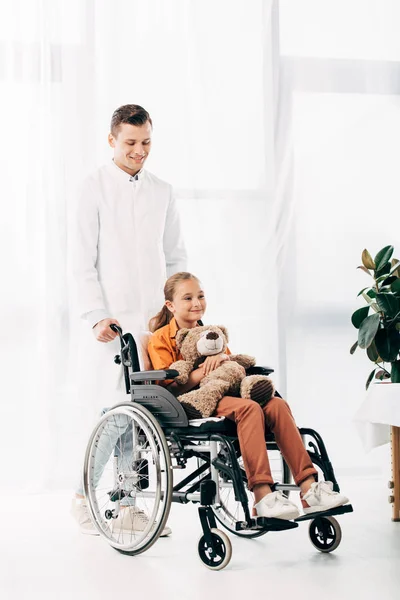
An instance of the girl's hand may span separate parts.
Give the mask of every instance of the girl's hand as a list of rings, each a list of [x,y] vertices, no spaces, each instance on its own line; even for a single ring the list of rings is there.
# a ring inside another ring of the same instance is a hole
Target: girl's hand
[[[211,372],[217,368],[226,361],[230,360],[228,355],[224,354],[219,354],[221,355],[209,356],[207,357],[200,367],[203,368],[204,376],[208,375]]]
[[[189,377],[186,383],[182,385],[178,384],[175,382],[168,386],[168,389],[176,396],[186,393],[191,390],[195,387],[200,383],[204,376],[204,371],[201,365],[200,367],[190,373]]]

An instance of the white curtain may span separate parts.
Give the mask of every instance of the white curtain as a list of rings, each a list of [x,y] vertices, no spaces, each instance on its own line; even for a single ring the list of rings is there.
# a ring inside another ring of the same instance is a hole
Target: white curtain
[[[3,274],[1,355],[3,368],[3,408],[2,457],[7,457],[1,470],[0,485],[29,491],[53,487],[70,487],[77,481],[75,449],[81,432],[73,378],[69,366],[76,353],[75,329],[78,317],[71,312],[67,274],[68,226],[79,180],[112,156],[106,141],[111,114],[116,107],[129,102],[144,105],[154,121],[154,144],[147,168],[173,184],[180,206],[189,254],[189,268],[203,280],[209,301],[207,321],[229,326],[232,350],[256,355],[259,363],[277,364],[276,315],[276,292],[271,215],[274,181],[274,86],[272,21],[276,11],[271,1],[207,0],[197,2],[152,0],[145,2],[126,0],[10,0],[1,3],[0,24],[1,63],[0,68],[1,125],[4,139],[0,153],[2,172],[2,237]]]
[[[0,88],[2,144],[0,150],[2,185],[1,195],[2,317],[0,350],[2,382],[1,486],[25,491],[74,485],[73,448],[80,433],[73,378],[68,376],[69,365],[77,350],[72,333],[78,318],[71,312],[67,276],[68,225],[80,180],[111,156],[106,141],[111,113],[120,104],[139,103],[149,111],[154,121],[154,144],[147,168],[173,184],[179,201],[189,254],[189,268],[203,280],[209,303],[207,321],[228,325],[232,350],[256,355],[259,363],[275,366],[278,389],[289,399],[299,424],[318,428],[326,440],[336,468],[370,468],[374,461],[365,458],[350,421],[362,397],[367,363],[361,352],[351,358],[347,352],[355,336],[348,319],[357,305],[356,294],[365,282],[355,268],[365,245],[372,253],[390,242],[398,247],[398,190],[400,51],[397,30],[399,7],[395,0],[276,1],[268,0],[139,1],[133,0],[2,0],[0,11]]]
[[[0,480],[4,487],[18,486],[25,490],[41,489],[50,476],[58,449],[58,427],[63,418],[62,411],[68,412],[68,401],[65,397],[69,331],[68,289],[66,275],[67,217],[69,200],[73,195],[75,183],[89,165],[90,132],[93,128],[91,112],[87,112],[86,75],[90,73],[86,35],[88,20],[87,6],[83,3],[39,0],[27,1],[1,2],[0,17],[0,77],[1,127],[4,137],[0,152],[2,186],[1,193],[1,225],[2,289],[1,299],[2,331],[0,348],[2,364],[2,434],[0,438],[2,461]]]

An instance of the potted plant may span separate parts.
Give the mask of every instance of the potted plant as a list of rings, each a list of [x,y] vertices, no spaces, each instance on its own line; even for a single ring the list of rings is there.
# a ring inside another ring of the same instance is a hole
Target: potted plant
[[[386,379],[394,383],[400,383],[400,361],[399,357],[400,347],[400,261],[392,258],[394,246],[386,246],[379,251],[374,259],[366,249],[362,253],[362,265],[357,268],[362,270],[371,278],[370,285],[362,289],[358,295],[364,299],[367,305],[356,310],[351,317],[352,324],[358,331],[358,339],[351,348],[350,353],[353,354],[358,347],[365,349],[368,357],[375,365],[366,382],[367,390],[374,377],[381,380]]]

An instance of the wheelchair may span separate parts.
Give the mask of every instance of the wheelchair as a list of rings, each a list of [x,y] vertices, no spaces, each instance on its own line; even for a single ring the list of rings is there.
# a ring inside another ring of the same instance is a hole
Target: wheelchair
[[[217,527],[217,523],[229,532],[241,537],[256,538],[269,532],[297,528],[300,522],[309,520],[309,537],[315,548],[324,553],[332,552],[339,546],[341,539],[341,528],[335,516],[354,511],[350,503],[324,512],[304,515],[293,521],[251,516],[253,497],[247,486],[235,424],[227,419],[203,420],[199,423],[190,422],[181,404],[159,381],[173,379],[178,373],[172,370],[141,371],[136,343],[132,335],[112,324],[112,329],[119,335],[121,350],[113,361],[122,366],[126,390],[130,397],[129,401],[119,403],[105,412],[93,430],[86,449],[83,472],[84,489],[90,514],[99,533],[114,548],[123,554],[136,555],[146,551],[157,541],[167,522],[172,502],[197,504],[202,531],[198,546],[199,557],[205,566],[213,570],[223,569],[230,561],[232,554],[231,542],[226,533]],[[322,438],[314,429],[299,429],[312,461],[325,480],[333,481],[334,491],[340,490]],[[299,488],[292,483],[289,469],[280,454],[282,483],[275,483],[273,488],[287,494]],[[174,485],[174,469],[185,469],[190,458],[195,460],[195,469]],[[131,526],[118,527],[118,518],[124,505],[134,508],[128,512],[132,519]],[[269,375],[274,369],[263,367],[252,367],[247,373]],[[272,435],[266,435],[266,451],[279,451]],[[135,517],[146,515],[141,528],[133,525]]]

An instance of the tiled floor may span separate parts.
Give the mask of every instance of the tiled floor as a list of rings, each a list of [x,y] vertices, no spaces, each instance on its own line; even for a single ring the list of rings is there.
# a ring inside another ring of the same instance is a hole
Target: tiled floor
[[[70,494],[56,494],[37,496],[2,496],[0,508],[2,517],[2,541],[0,547],[0,599],[5,600],[53,600],[129,598],[198,600],[206,598],[225,598],[229,599],[286,597],[328,600],[348,599],[367,600],[378,599],[393,600],[400,597],[400,523],[392,523],[386,481],[381,478],[353,480],[341,477],[341,489],[349,495],[354,506],[354,513],[339,517],[343,532],[342,544],[331,554],[322,554],[315,550],[308,539],[307,523],[295,530],[268,534],[256,540],[240,539],[231,535],[234,556],[225,571],[213,572],[204,567],[197,556],[197,542],[200,535],[200,527],[195,505],[173,505],[169,522],[174,532],[170,538],[160,540],[146,553],[136,557],[122,556],[99,538],[80,534],[68,513]]]

